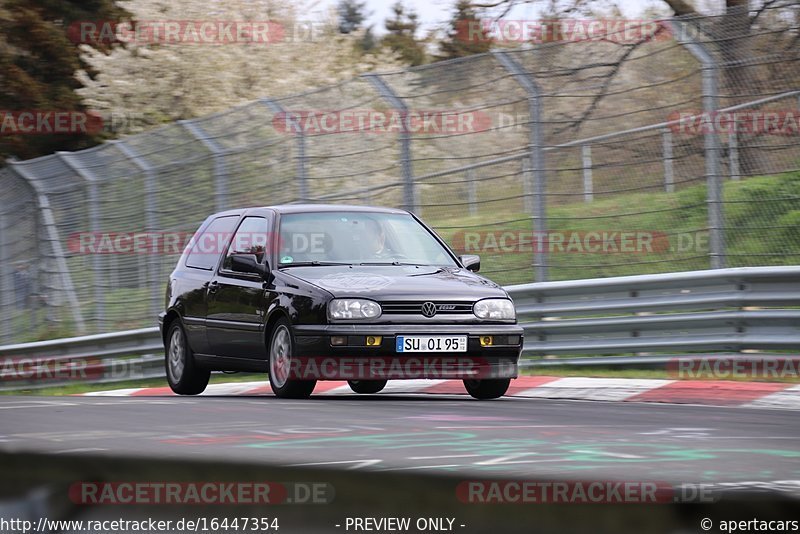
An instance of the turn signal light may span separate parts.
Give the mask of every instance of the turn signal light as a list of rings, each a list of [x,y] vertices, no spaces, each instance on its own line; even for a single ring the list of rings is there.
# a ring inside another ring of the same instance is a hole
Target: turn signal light
[[[382,342],[382,336],[367,336],[366,339],[366,345],[369,346],[375,347],[376,346],[380,346]]]
[[[482,347],[492,346],[493,344],[493,336],[480,336],[480,343]]]

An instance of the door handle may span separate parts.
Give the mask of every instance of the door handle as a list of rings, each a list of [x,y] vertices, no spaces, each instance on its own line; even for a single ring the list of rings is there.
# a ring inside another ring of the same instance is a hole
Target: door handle
[[[215,293],[219,287],[219,284],[216,280],[208,284],[208,289],[209,293]]]

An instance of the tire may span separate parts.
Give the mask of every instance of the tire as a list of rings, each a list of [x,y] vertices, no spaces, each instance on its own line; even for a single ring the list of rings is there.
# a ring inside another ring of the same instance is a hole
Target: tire
[[[473,380],[468,379],[463,381],[465,388],[470,395],[475,398],[481,400],[495,399],[503,396],[506,392],[510,384],[510,379],[495,379]]]
[[[193,352],[189,346],[184,330],[179,320],[175,320],[169,325],[165,354],[165,365],[168,384],[173,392],[180,395],[195,395],[203,392],[207,387],[210,377],[210,371],[197,365]]]
[[[292,358],[294,354],[294,340],[289,322],[284,317],[277,321],[272,330],[268,347],[269,371],[269,379],[271,388],[275,395],[280,398],[301,399],[309,397],[313,391],[317,380],[299,380],[289,378]]]
[[[361,394],[374,394],[383,390],[387,383],[387,380],[349,380],[348,384],[353,392]]]

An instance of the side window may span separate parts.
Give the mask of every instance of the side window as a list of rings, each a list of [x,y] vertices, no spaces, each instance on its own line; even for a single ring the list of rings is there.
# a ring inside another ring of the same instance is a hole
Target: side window
[[[234,230],[239,217],[235,215],[215,218],[205,229],[202,233],[196,233],[189,244],[190,250],[186,260],[186,266],[189,267],[207,270],[213,270],[216,265],[231,234]]]
[[[269,244],[269,226],[267,218],[251,216],[244,219],[240,225],[230,244],[224,261],[222,267],[223,270],[231,270],[231,254],[238,253],[255,254],[259,263],[263,263]]]

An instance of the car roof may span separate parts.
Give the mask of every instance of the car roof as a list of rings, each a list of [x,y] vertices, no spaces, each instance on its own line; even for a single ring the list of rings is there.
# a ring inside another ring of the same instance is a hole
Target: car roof
[[[376,213],[408,214],[408,212],[404,210],[394,208],[375,206],[347,205],[338,204],[285,204],[281,205],[252,207],[241,209],[230,210],[214,214],[216,216],[240,214],[255,214],[267,210],[271,210],[280,213],[303,213],[326,212],[353,212]]]

